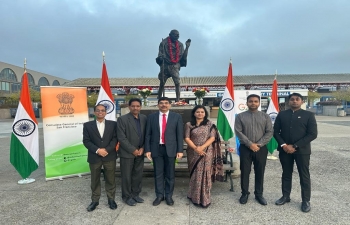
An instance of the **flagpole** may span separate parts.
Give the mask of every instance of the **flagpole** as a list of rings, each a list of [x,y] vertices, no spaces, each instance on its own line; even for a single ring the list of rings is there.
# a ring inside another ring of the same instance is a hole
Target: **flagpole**
[[[32,178],[27,177],[27,178],[19,180],[18,183],[19,184],[29,184],[35,182],[35,180],[36,179]],[[27,63],[26,58],[24,58],[24,74],[26,74],[26,65]]]
[[[274,156],[269,152],[269,156],[268,154],[267,159],[273,160],[277,160],[278,158]],[[277,78],[277,70],[276,68],[274,80],[278,79]],[[270,100],[271,101],[272,101],[271,97]]]

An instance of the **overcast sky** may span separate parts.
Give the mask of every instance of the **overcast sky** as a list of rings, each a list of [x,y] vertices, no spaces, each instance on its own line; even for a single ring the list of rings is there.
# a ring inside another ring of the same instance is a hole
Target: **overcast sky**
[[[160,41],[167,36],[172,28],[180,31],[180,41],[184,43],[190,37],[192,41],[188,57],[188,65],[180,71],[180,76],[226,76],[230,57],[232,58],[233,70],[235,75],[274,74],[277,68],[279,74],[322,73],[350,73],[350,1],[346,0],[229,0],[225,1],[201,0],[194,1],[142,0],[138,1],[96,0],[2,0],[0,6],[0,61],[23,67],[23,59],[27,57],[27,68],[36,71],[72,80],[77,78],[100,77],[102,66],[102,50],[106,55],[106,63],[109,77],[157,77],[159,68],[155,61]]]

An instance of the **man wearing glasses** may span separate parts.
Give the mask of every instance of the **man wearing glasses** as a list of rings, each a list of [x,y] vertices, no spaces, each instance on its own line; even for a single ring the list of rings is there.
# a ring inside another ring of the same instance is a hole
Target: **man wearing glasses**
[[[96,120],[84,123],[83,130],[83,144],[88,150],[88,161],[91,173],[91,183],[92,197],[91,195],[92,203],[88,206],[87,211],[93,211],[98,206],[101,193],[101,185],[100,178],[102,165],[104,169],[105,181],[105,190],[107,194],[109,207],[113,210],[117,208],[115,200],[116,185],[115,178],[116,158],[117,156],[115,148],[117,143],[117,136],[116,127],[117,123],[114,121],[105,120],[106,112],[106,106],[99,104],[94,107],[94,113],[96,117]]]

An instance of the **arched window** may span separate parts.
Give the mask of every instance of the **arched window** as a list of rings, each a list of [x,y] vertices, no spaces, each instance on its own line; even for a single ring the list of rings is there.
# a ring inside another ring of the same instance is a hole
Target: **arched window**
[[[32,75],[31,74],[27,72],[28,79],[29,85],[35,85],[34,79]]]
[[[27,71],[27,74],[28,82],[30,86],[34,86],[35,84],[33,76],[29,73]],[[21,81],[22,83],[23,77],[22,75]]]
[[[60,85],[59,81],[55,80],[54,80],[52,84],[52,86],[60,86]]]
[[[38,82],[38,85],[41,86],[50,86],[48,81],[47,78],[43,77],[41,77]]]
[[[13,70],[9,68],[5,68],[1,71],[0,75],[0,79],[3,80],[12,81],[17,82],[17,77]]]

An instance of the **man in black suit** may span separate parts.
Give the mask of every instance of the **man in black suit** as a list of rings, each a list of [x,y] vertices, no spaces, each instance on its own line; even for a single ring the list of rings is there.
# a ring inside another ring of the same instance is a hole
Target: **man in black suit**
[[[116,151],[117,137],[116,126],[116,122],[114,121],[105,120],[106,112],[106,106],[99,104],[94,107],[94,113],[96,117],[96,120],[84,123],[83,130],[83,144],[88,150],[88,159],[91,175],[91,183],[92,197],[91,195],[92,203],[88,206],[87,211],[93,211],[98,206],[101,193],[101,185],[100,178],[102,165],[104,169],[105,181],[105,190],[107,194],[109,207],[114,210],[118,207],[115,201],[115,193],[116,189],[115,176],[116,160],[117,156]]]
[[[171,104],[170,100],[166,97],[162,97],[158,99],[158,105],[159,111],[148,116],[147,120],[145,142],[145,151],[147,158],[153,162],[154,169],[155,187],[156,198],[153,203],[154,207],[158,205],[164,200],[164,195],[167,204],[171,205],[175,204],[172,198],[174,188],[175,178],[175,158],[180,159],[183,155],[183,125],[182,118],[179,114],[169,111]]]
[[[309,169],[311,149],[310,142],[317,138],[317,125],[314,114],[311,112],[300,109],[303,102],[302,96],[298,93],[293,93],[289,95],[289,103],[290,109],[280,112],[276,118],[274,125],[274,136],[278,143],[279,156],[283,171],[282,176],[282,192],[283,196],[274,203],[277,205],[282,205],[290,201],[290,196],[292,184],[292,177],[294,162],[296,162],[300,180],[302,201],[301,208],[302,212],[309,212],[311,209],[310,203],[311,191],[311,186]]]
[[[133,98],[129,100],[129,107],[130,113],[129,113],[118,118],[117,129],[117,136],[120,144],[119,151],[121,171],[122,189],[122,198],[124,202],[130,206],[134,206],[138,203],[142,203],[145,201],[138,195],[141,191],[142,176],[144,163],[144,144],[145,130],[147,118],[144,114],[140,114],[141,106],[141,100],[138,98]]]

